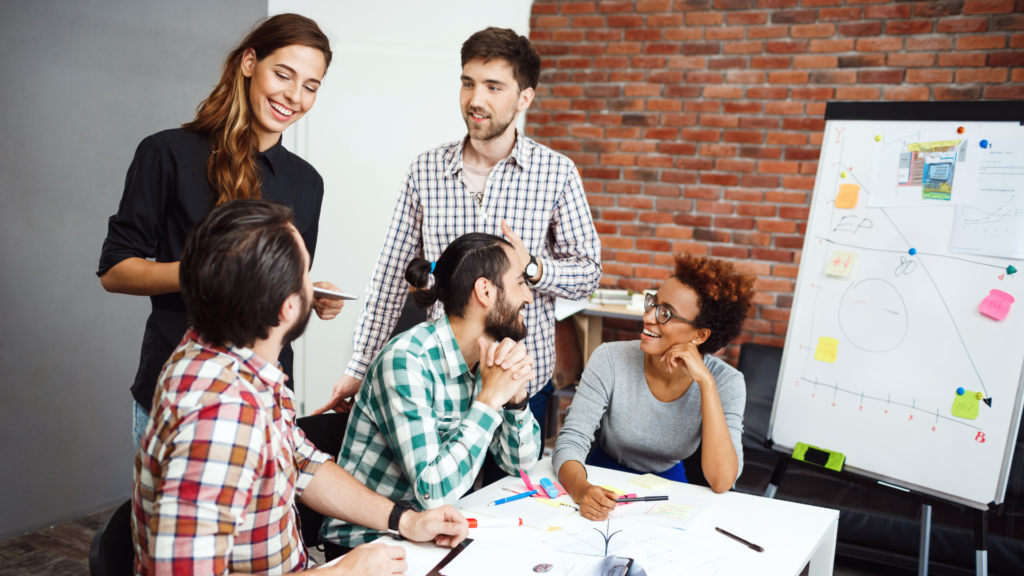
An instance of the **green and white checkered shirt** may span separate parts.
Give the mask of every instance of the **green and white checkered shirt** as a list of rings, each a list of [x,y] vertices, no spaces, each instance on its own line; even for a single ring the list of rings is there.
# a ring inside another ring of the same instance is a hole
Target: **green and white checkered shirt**
[[[480,375],[471,375],[445,315],[436,320],[422,323],[391,340],[371,364],[349,418],[345,439],[337,463],[370,489],[393,501],[415,501],[422,510],[454,503],[470,489],[481,467],[488,447],[503,470],[516,476],[521,469],[528,470],[538,462],[542,444],[538,424],[529,409],[497,412],[475,400],[480,390]],[[375,540],[386,533],[327,517],[320,532],[325,541],[351,547]]]

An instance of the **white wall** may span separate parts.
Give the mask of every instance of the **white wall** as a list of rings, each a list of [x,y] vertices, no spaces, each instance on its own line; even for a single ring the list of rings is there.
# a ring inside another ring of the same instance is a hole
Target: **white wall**
[[[462,138],[466,131],[458,108],[461,45],[471,34],[489,26],[511,28],[527,36],[532,0],[423,2],[411,0],[372,2],[313,0],[269,0],[269,13],[296,12],[315,19],[331,39],[334,58],[313,110],[285,135],[285,146],[311,162],[325,179],[325,195],[317,249],[312,274],[314,281],[330,280],[344,291],[360,295],[360,301],[349,302],[337,319],[327,322],[314,318],[301,342],[296,343],[296,393],[307,414],[327,400],[333,381],[341,376],[352,353],[352,335],[373,267],[384,240],[403,174],[416,155],[442,143]]]

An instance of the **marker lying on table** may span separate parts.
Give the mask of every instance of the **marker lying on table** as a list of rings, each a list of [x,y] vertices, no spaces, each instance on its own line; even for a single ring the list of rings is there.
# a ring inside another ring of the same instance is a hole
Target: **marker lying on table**
[[[488,504],[488,506],[494,506],[517,500],[531,496],[539,492],[537,490],[533,490],[531,491],[522,493],[509,497],[497,500],[493,502]]]
[[[482,518],[478,519],[470,518],[466,518],[469,524],[469,528],[496,528],[515,527],[522,526],[522,519],[518,518]]]
[[[633,497],[624,497],[614,500],[618,503],[641,502],[663,501],[668,500],[669,497],[666,494],[661,496],[655,496]]]
[[[747,546],[751,549],[758,552],[764,552],[763,548],[757,545],[747,541],[724,530],[716,526],[716,531],[743,544]]]

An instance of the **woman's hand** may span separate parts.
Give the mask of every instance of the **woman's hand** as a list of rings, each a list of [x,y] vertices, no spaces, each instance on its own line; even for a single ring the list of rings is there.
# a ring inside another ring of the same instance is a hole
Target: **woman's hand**
[[[586,482],[578,495],[574,495],[574,500],[580,504],[580,514],[591,521],[598,521],[607,519],[609,513],[614,510],[617,505],[615,501],[618,496],[613,492]]]
[[[713,377],[703,361],[703,355],[698,351],[697,344],[691,341],[687,343],[674,345],[662,355],[661,361],[670,374],[679,367],[685,367],[695,381],[699,384],[714,383]]]
[[[323,320],[329,320],[335,318],[344,306],[344,300],[332,300],[324,298],[314,299],[313,307],[319,317]],[[341,292],[340,288],[329,282],[316,282],[312,284],[315,287]]]

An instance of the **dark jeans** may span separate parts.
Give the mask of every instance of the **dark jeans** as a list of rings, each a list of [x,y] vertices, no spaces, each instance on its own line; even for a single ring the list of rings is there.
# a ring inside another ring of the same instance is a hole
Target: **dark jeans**
[[[551,398],[555,390],[552,379],[546,385],[530,398],[529,405],[530,409],[540,426],[540,432],[542,445],[540,449],[543,454],[543,443],[547,436],[547,413]],[[483,478],[482,485],[487,486],[509,475],[499,467],[493,455],[488,449],[482,469]]]

